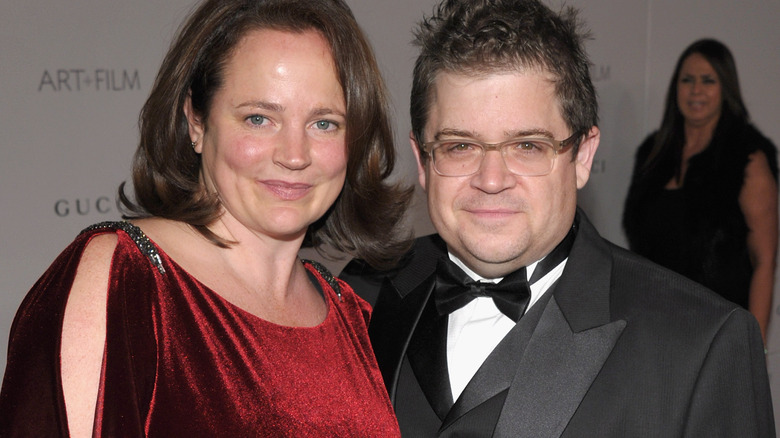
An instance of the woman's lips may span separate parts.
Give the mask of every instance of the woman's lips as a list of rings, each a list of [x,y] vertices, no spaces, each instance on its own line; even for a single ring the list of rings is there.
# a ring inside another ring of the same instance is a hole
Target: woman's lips
[[[281,199],[291,201],[300,199],[306,195],[310,191],[312,187],[310,184],[289,182],[276,180],[268,180],[260,182],[276,196]]]

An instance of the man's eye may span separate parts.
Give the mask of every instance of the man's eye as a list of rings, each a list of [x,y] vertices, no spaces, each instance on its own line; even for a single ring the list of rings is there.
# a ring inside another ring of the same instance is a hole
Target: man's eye
[[[532,141],[521,141],[516,144],[514,149],[521,151],[530,152],[535,151],[539,151],[544,149],[544,145],[538,142]]]
[[[546,148],[552,147],[552,145],[549,145],[542,141],[535,141],[519,141],[513,144],[513,147],[508,150],[512,153],[527,155],[534,154],[543,154],[546,152]]]
[[[460,152],[464,152],[476,150],[478,146],[472,143],[464,142],[455,142],[451,143],[447,143],[442,146],[446,151],[455,153]]]

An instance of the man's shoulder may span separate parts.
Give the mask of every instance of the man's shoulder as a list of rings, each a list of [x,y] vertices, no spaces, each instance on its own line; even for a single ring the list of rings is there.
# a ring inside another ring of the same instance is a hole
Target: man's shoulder
[[[416,238],[412,247],[400,260],[398,264],[392,268],[384,270],[376,270],[362,259],[353,259],[342,270],[339,277],[350,285],[358,295],[374,306],[380,289],[384,281],[407,280],[414,280],[421,279],[434,270],[438,259],[442,254],[446,254],[446,245],[437,233]]]
[[[747,312],[736,304],[728,301],[709,289],[679,274],[661,266],[623,248],[611,244],[613,257],[611,308],[615,316],[629,316],[633,319],[643,319],[660,321],[681,319],[692,320],[699,324],[721,323],[733,313]]]
[[[559,285],[566,289],[555,292],[567,312],[573,314],[580,311],[577,306],[584,300],[594,305],[607,305],[610,321],[625,320],[631,333],[636,330],[644,336],[655,336],[659,339],[674,337],[692,339],[697,335],[711,336],[733,315],[739,320],[750,320],[750,314],[739,306],[724,299],[705,287],[603,238],[588,221],[584,220]]]
[[[352,259],[342,270],[340,277],[359,278],[363,278],[369,281],[379,284],[385,278],[393,278],[403,273],[408,269],[421,263],[425,265],[430,265],[435,267],[436,261],[441,253],[446,253],[446,245],[438,234],[432,234],[416,238],[411,248],[405,255],[400,258],[398,263],[394,267],[383,270],[377,270],[361,259]]]

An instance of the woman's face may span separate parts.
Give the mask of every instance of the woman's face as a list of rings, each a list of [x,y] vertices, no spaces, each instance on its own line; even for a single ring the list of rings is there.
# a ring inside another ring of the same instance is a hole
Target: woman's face
[[[710,63],[700,54],[695,53],[687,57],[682,63],[677,82],[677,103],[686,123],[691,126],[715,126],[721,114],[722,100],[722,91],[720,79]]]
[[[224,69],[224,84],[213,97],[208,119],[205,123],[194,114],[188,101],[187,110],[191,139],[196,142],[195,151],[202,154],[202,179],[207,191],[218,194],[224,213],[221,219],[226,225],[237,223],[254,233],[282,240],[302,239],[308,226],[321,217],[335,201],[343,187],[346,171],[346,105],[328,44],[318,32],[293,33],[274,30],[256,30],[247,34],[236,47]]]

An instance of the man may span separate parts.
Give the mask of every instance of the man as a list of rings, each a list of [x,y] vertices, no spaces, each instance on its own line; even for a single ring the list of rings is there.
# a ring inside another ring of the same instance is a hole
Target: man
[[[745,311],[693,283],[603,240],[576,204],[577,190],[586,184],[599,140],[596,98],[574,10],[568,9],[557,15],[535,0],[445,0],[418,29],[417,42],[422,48],[415,67],[411,100],[412,146],[417,159],[420,183],[427,194],[429,214],[438,234],[417,239],[411,252],[393,272],[376,273],[354,260],[341,275],[375,306],[369,333],[404,436],[590,437],[775,436],[761,337],[755,320]]]

